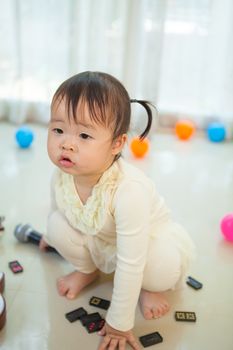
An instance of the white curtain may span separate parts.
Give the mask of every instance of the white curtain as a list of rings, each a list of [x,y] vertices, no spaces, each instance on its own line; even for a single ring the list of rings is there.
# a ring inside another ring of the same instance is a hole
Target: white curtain
[[[52,96],[59,84],[69,76],[85,70],[93,70],[104,71],[114,75],[124,83],[132,98],[144,98],[152,101],[158,108],[160,115],[185,115],[191,117],[201,124],[212,118],[233,121],[233,1],[229,0],[39,0],[0,0],[0,118],[6,118],[18,124],[30,120],[47,123],[49,116],[49,104]]]

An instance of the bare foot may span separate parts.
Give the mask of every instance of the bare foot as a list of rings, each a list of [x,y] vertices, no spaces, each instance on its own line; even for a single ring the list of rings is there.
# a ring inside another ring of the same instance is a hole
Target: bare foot
[[[99,274],[99,270],[97,270],[92,273],[88,274],[87,274],[77,271],[73,271],[73,272],[67,275],[62,277],[57,280],[57,286],[58,292],[61,296],[65,296],[69,299],[73,299],[76,298],[80,291],[85,287],[91,283],[97,278]]]
[[[142,289],[140,295],[139,301],[141,310],[143,315],[145,319],[149,320],[153,318],[158,318],[162,316],[168,312],[170,307],[166,299],[163,294],[163,293],[154,292],[150,292]]]

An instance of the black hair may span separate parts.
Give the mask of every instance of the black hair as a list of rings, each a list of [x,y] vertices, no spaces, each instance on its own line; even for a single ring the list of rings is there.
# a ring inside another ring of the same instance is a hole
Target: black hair
[[[150,102],[143,100],[130,99],[127,91],[120,81],[108,73],[86,71],[73,76],[62,83],[58,88],[53,97],[51,106],[53,107],[55,102],[65,99],[69,119],[72,118],[77,121],[76,111],[79,103],[86,102],[90,113],[90,117],[94,122],[99,123],[105,126],[111,126],[113,130],[113,139],[115,139],[119,136],[128,132],[130,124],[131,114],[131,103],[139,103],[146,109],[148,120],[146,128],[139,137],[141,140],[146,137],[150,130],[152,122],[152,112],[150,106],[154,106]]]

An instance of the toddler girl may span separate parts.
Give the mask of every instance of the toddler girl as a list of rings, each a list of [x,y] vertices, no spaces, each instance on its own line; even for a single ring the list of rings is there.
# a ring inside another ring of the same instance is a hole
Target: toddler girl
[[[48,244],[56,248],[62,256],[73,265],[74,271],[58,280],[57,285],[59,294],[70,299],[75,298],[82,289],[96,279],[100,271],[107,273],[115,272],[111,304],[106,316],[106,324],[100,332],[104,337],[98,349],[125,349],[127,341],[134,350],[141,349],[132,332],[134,324],[135,311],[138,301],[143,315],[146,319],[159,318],[170,309],[163,292],[175,287],[184,278],[193,249],[193,244],[183,228],[172,221],[170,213],[155,188],[154,183],[139,170],[122,159],[121,152],[126,142],[130,122],[131,102],[137,102],[144,106],[149,119],[145,130],[140,136],[141,140],[147,135],[151,127],[152,115],[149,103],[143,100],[131,100],[124,86],[116,79],[108,74],[97,72],[83,72],[64,81],[54,95],[51,106],[51,117],[48,133],[48,155],[57,168],[52,180],[52,206],[48,221],[47,233],[41,241],[40,248],[44,249]]]

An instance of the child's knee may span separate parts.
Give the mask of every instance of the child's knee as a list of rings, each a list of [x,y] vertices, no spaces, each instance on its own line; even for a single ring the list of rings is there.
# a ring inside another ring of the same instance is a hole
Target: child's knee
[[[161,242],[153,242],[156,244],[150,246],[148,258],[144,271],[143,284],[143,288],[147,290],[154,291],[164,291],[173,288],[181,277],[182,269],[182,265],[181,256],[179,251],[175,244],[172,244],[172,242],[166,242],[162,240]]]
[[[70,226],[69,225],[66,219],[62,213],[58,210],[56,210],[51,213],[48,218],[48,230],[57,230],[61,228],[64,229],[64,227]]]

